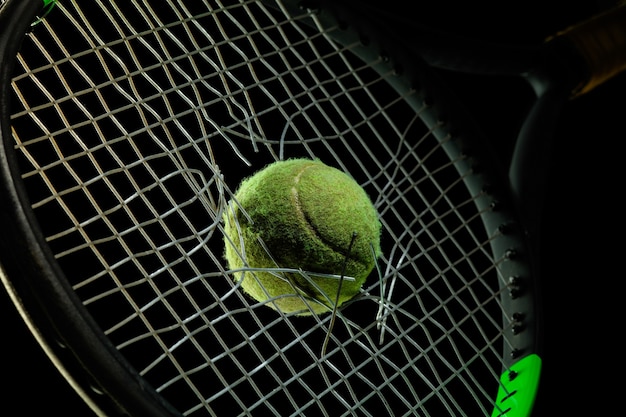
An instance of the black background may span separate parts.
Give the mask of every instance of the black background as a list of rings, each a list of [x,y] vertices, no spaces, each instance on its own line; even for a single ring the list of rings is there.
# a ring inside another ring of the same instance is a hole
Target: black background
[[[624,255],[623,245],[624,218],[621,204],[623,189],[622,146],[626,138],[626,73],[593,92],[570,103],[560,119],[552,165],[546,180],[545,226],[542,244],[544,327],[544,368],[534,416],[566,415],[591,411],[597,416],[614,412],[611,384],[619,384],[621,361],[619,337]],[[1,333],[0,348],[3,387],[0,392],[0,414],[10,416],[34,416],[43,412],[79,416],[93,415],[44,355],[20,319],[4,291],[0,291],[0,316],[9,330]],[[443,29],[495,41],[512,42],[539,42],[548,35],[612,3],[603,1],[592,1],[574,5],[564,1],[545,2],[529,1],[514,4],[510,2],[488,2],[481,5],[440,2],[426,10],[413,12],[398,10],[402,16],[414,16],[417,22],[440,25]],[[528,93],[516,82],[501,80],[472,83],[461,77],[450,76],[450,81],[481,122],[488,122],[487,132],[497,140],[510,140],[511,115],[519,114],[518,106],[523,107]]]

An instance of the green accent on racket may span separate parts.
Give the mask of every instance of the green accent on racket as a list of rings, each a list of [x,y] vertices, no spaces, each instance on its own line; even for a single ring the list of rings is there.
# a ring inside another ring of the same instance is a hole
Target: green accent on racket
[[[43,10],[41,16],[38,16],[36,20],[30,26],[34,26],[38,24],[49,14],[56,4],[58,0],[43,0]]]
[[[500,379],[501,384],[497,396],[496,406],[491,417],[517,417],[530,415],[535,399],[538,387],[541,368],[541,358],[535,354],[531,354],[513,365],[510,369],[503,373]]]

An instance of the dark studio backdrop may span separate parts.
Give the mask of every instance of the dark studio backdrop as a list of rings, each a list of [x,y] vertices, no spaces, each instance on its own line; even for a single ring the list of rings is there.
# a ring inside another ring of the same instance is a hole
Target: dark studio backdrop
[[[570,104],[560,118],[551,169],[546,179],[547,198],[544,210],[544,233],[542,241],[542,296],[544,311],[544,365],[540,392],[534,416],[542,417],[593,409],[594,415],[609,415],[613,408],[609,382],[604,382],[620,365],[620,347],[615,335],[619,333],[621,282],[626,274],[622,271],[624,215],[621,203],[623,191],[622,145],[626,139],[626,73],[618,78]],[[0,314],[9,331],[2,333],[0,341],[2,388],[0,392],[0,416],[36,416],[42,413],[81,416],[93,415],[55,369],[37,345],[14,309],[4,291],[0,291]],[[396,9],[400,16],[415,16],[416,22],[441,25],[443,29],[490,40],[510,42],[540,41],[550,34],[612,3],[607,1],[570,2],[561,0],[543,2],[535,0],[528,2],[488,2],[478,6],[472,2],[457,4],[443,1],[413,14],[406,10]],[[486,132],[504,147],[529,94],[527,87],[516,81],[504,79],[478,83],[450,74],[442,74],[458,92],[482,123],[488,122]],[[388,4],[414,3],[387,0]]]

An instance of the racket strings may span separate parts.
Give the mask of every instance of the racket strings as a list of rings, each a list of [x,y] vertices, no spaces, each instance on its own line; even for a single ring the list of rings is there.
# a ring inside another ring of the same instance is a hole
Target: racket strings
[[[75,1],[62,2],[28,37],[18,59],[19,70],[13,80],[15,107],[11,121],[24,180],[45,237],[78,296],[114,345],[152,386],[185,415],[214,415],[226,405],[235,415],[265,411],[271,415],[319,414],[324,415],[490,415],[502,365],[505,327],[502,323],[500,259],[494,259],[490,246],[497,235],[487,237],[482,219],[489,209],[477,209],[480,196],[467,190],[471,170],[462,171],[464,155],[450,153],[454,138],[437,139],[432,133],[441,125],[425,126],[419,115],[428,109],[411,87],[399,92],[392,87],[393,70],[372,70],[385,62],[379,55],[368,60],[359,57],[359,42],[340,44],[333,39],[337,28],[323,26],[317,16],[304,10],[293,16],[281,5],[271,8],[260,2],[167,2],[154,9],[148,2],[94,2],[85,10]],[[316,157],[350,172],[374,199],[384,227],[380,279],[370,279],[359,296],[339,313],[331,332],[330,315],[293,320],[250,300],[238,290],[235,272],[224,270],[221,216],[239,181],[271,161],[295,156]],[[327,336],[330,340],[322,357],[319,352]]]

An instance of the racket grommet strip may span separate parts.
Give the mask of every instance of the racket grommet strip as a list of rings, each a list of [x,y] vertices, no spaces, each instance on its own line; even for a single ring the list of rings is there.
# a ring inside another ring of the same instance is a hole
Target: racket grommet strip
[[[300,10],[305,10],[314,15],[318,15],[321,11],[320,5],[315,1],[313,0],[302,0],[302,1],[298,3],[298,8],[299,6]]]
[[[521,349],[515,348],[511,350],[510,355],[511,359],[516,359],[520,357],[523,353],[523,351]]]
[[[519,335],[525,328],[525,326],[521,323],[514,323],[512,327],[512,333],[515,335]]]
[[[506,235],[512,232],[512,226],[509,224],[502,224],[498,226],[498,233],[499,231],[502,235]]]
[[[521,282],[521,278],[516,276],[508,278],[508,285],[507,283],[509,297],[512,299],[517,299],[522,295]],[[514,313],[513,318],[516,321],[516,315],[518,318],[520,313]]]

